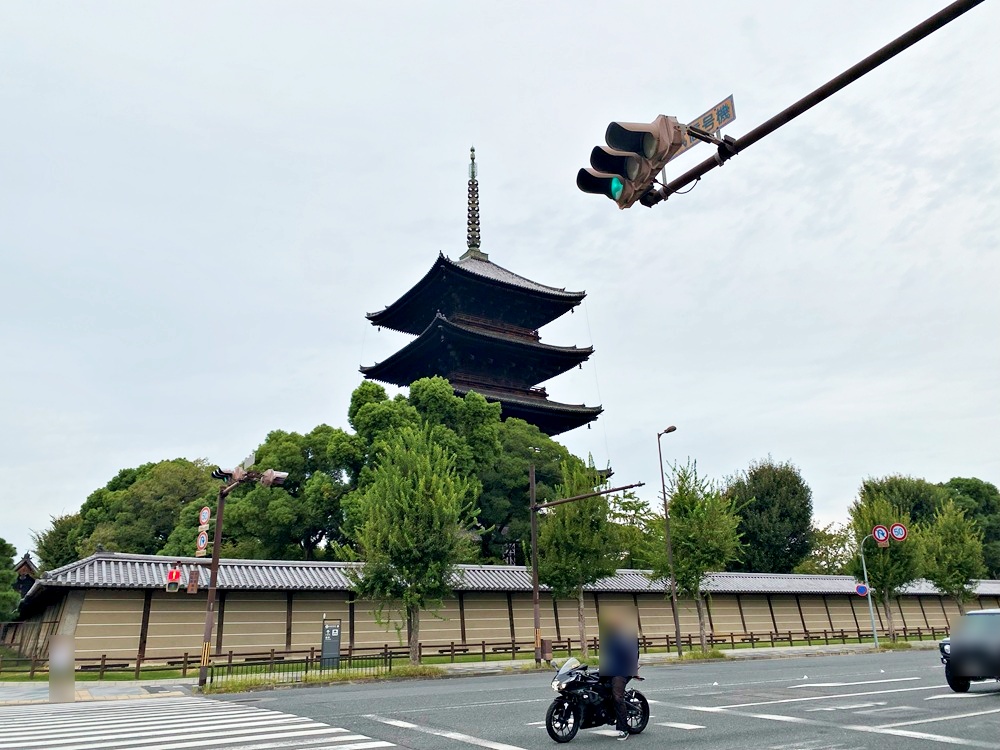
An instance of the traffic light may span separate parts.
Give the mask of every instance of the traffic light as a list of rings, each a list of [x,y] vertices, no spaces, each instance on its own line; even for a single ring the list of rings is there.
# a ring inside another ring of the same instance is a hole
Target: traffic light
[[[260,483],[266,487],[282,485],[288,476],[288,472],[282,472],[271,469],[268,469],[263,472],[260,478]]]
[[[166,588],[167,593],[175,593],[179,590],[182,572],[178,562],[177,566],[168,569]]]
[[[635,123],[613,122],[608,126],[605,137],[607,147],[596,146],[590,156],[591,167],[578,170],[577,185],[584,192],[604,195],[614,200],[621,209],[629,208],[652,188],[653,180],[668,161],[683,145],[683,131],[676,118],[660,115],[651,123]]]

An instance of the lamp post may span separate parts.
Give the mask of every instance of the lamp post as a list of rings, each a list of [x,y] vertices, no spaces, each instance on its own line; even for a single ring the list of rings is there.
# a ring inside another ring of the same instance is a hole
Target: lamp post
[[[665,474],[663,464],[661,439],[663,435],[676,431],[676,426],[672,425],[657,433],[659,461],[660,465],[661,484],[665,521],[665,540],[668,564],[670,575],[670,593],[671,609],[675,627],[675,635],[678,657],[682,655],[681,634],[678,613],[677,592],[673,557],[668,498],[665,485]]]
[[[282,485],[289,474],[269,469],[263,472],[250,471],[249,467],[253,465],[254,459],[252,455],[241,465],[233,469],[216,468],[211,476],[224,482],[218,493],[213,546],[210,567],[210,582],[207,597],[204,631],[199,673],[199,686],[204,687],[207,682],[213,627],[222,537],[223,517],[226,497],[241,484],[248,482],[258,482],[265,487]]]
[[[535,479],[534,464],[529,469],[531,528],[531,550],[533,598],[533,610],[535,637],[535,658],[536,664],[541,664],[540,614],[539,599],[540,595],[538,573],[537,513],[540,510],[586,499],[627,490],[643,486],[643,482],[583,494],[567,498],[558,499],[537,505],[535,494]]]

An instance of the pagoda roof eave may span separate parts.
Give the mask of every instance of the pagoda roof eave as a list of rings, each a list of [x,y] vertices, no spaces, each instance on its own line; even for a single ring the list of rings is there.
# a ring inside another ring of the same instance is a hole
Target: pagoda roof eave
[[[544,375],[531,385],[543,382],[587,360],[593,353],[593,347],[564,347],[545,344],[457,323],[439,313],[417,338],[384,360],[373,365],[360,368],[361,373],[367,378],[406,387],[413,380],[426,376],[422,374],[402,376],[402,372],[420,372],[419,363],[426,361],[440,345],[444,336],[464,342],[468,345],[494,349],[501,348],[514,350],[527,361],[548,364],[540,369]],[[435,368],[427,367],[427,374],[443,374]]]
[[[461,261],[453,261],[441,252],[438,257],[422,278],[394,302],[379,311],[366,313],[366,317],[372,324],[403,332],[413,333],[412,325],[408,323],[407,308],[419,303],[421,297],[429,293],[436,300],[437,296],[429,291],[439,276],[439,272],[444,269],[475,285],[501,288],[508,294],[518,294],[525,297],[543,300],[563,310],[545,322],[549,322],[582,302],[587,292],[576,292],[544,285],[525,278],[491,262],[472,258]],[[428,303],[425,307],[434,310],[434,303]]]
[[[504,418],[520,418],[536,426],[551,437],[582,426],[596,420],[603,410],[601,405],[593,407],[555,402],[542,397],[520,396],[505,392],[499,392],[479,387],[456,387],[455,391],[461,395],[474,391],[488,400],[501,403]]]

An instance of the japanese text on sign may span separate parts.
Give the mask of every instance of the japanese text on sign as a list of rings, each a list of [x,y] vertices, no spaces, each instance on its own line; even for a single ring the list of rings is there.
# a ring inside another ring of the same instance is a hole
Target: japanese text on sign
[[[695,127],[713,134],[736,119],[734,96],[730,96],[694,120],[688,123],[688,127]],[[676,156],[684,152],[701,141],[685,133],[684,138],[684,145],[670,158],[676,158]]]

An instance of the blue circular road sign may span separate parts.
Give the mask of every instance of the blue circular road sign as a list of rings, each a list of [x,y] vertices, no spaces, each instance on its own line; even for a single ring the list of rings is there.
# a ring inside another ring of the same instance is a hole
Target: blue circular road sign
[[[868,587],[861,583],[856,585],[855,590],[858,595],[863,597],[867,596],[868,592]]]

